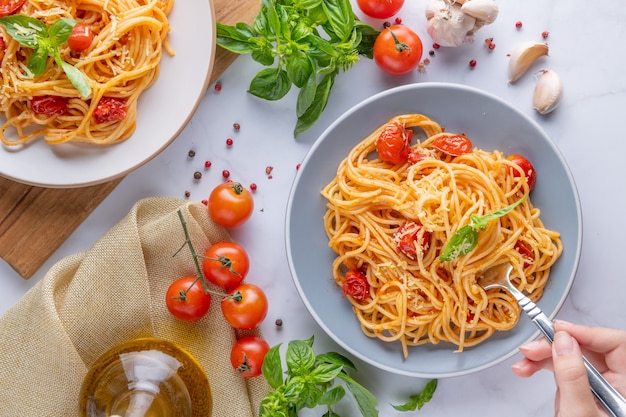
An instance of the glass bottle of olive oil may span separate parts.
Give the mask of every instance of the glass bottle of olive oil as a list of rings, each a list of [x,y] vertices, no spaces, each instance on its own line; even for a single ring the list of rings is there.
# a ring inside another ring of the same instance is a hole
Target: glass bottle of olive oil
[[[103,355],[92,365],[83,382],[80,395],[81,416],[86,417],[182,417],[211,416],[212,397],[209,383],[201,366],[191,355],[176,345],[168,341],[154,338],[143,338],[132,340],[114,347]]]

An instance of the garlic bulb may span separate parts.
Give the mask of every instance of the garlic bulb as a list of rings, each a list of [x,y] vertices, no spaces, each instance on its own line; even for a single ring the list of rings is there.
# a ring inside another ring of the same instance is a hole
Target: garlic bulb
[[[427,20],[427,30],[434,42],[442,46],[450,46],[455,47],[460,45],[465,42],[472,42],[475,32],[486,24],[492,23],[496,18],[498,14],[498,7],[494,0],[430,0],[426,7],[425,12]]]
[[[539,57],[548,55],[549,49],[547,44],[543,43],[537,43],[529,41],[520,44],[511,52],[508,68],[509,83],[513,83],[519,79]]]
[[[557,73],[551,70],[545,70],[539,71],[542,73],[535,87],[533,98],[533,107],[541,114],[547,114],[553,111],[558,105],[560,103],[563,92],[563,85],[561,80]]]

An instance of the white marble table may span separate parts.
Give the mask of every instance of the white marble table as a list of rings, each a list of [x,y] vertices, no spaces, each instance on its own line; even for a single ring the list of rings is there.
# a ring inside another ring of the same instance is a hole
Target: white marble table
[[[291,133],[295,122],[295,90],[282,100],[271,104],[246,94],[248,82],[260,68],[247,57],[240,57],[219,80],[223,90],[209,89],[191,122],[166,151],[127,177],[50,258],[30,280],[25,281],[5,263],[0,263],[3,287],[0,293],[0,313],[6,311],[61,258],[90,247],[100,236],[121,219],[138,199],[155,195],[183,197],[188,190],[191,199],[202,200],[221,179],[221,171],[228,168],[232,177],[246,185],[257,183],[256,210],[249,223],[233,232],[233,237],[250,250],[254,280],[264,287],[272,303],[263,331],[271,344],[315,335],[317,350],[340,350],[313,321],[296,293],[287,264],[284,242],[284,212],[297,166],[317,137],[336,117],[363,99],[385,89],[407,83],[433,81],[455,82],[481,88],[510,102],[539,123],[562,152],[577,183],[583,211],[583,251],[575,283],[558,318],[587,324],[626,328],[623,297],[625,285],[621,250],[625,228],[623,218],[626,196],[623,190],[623,156],[626,152],[622,110],[626,102],[625,41],[626,4],[617,0],[606,1],[596,11],[586,3],[556,0],[499,1],[500,14],[495,23],[480,30],[475,43],[452,49],[441,49],[429,56],[431,42],[425,30],[424,0],[408,0],[399,16],[422,37],[430,64],[425,72],[399,77],[385,76],[371,60],[361,60],[350,72],[337,78],[327,109],[314,127],[294,140]],[[545,371],[530,379],[520,379],[509,370],[518,355],[491,368],[471,375],[441,380],[434,399],[415,415],[432,416],[528,416],[545,417],[553,415],[554,386],[551,374]],[[513,86],[507,83],[508,54],[520,41],[541,39],[541,32],[549,31],[550,56],[536,63],[531,72],[547,67],[560,73],[566,93],[559,108],[546,118],[532,110],[531,99],[536,78],[530,73]],[[388,403],[399,403],[420,389],[426,381],[381,372],[359,361],[360,379],[377,394],[382,416],[407,415],[393,411]],[[489,52],[482,40],[492,36],[497,47]],[[273,325],[276,318],[284,319],[282,329]],[[266,166],[273,166],[272,179],[265,174]],[[193,180],[196,169],[204,174],[201,180]],[[224,144],[228,137],[235,139],[232,148]],[[232,131],[235,121],[242,126],[239,132]],[[213,162],[210,169],[203,168],[205,159]],[[467,64],[475,58],[477,66],[471,70]],[[187,155],[190,148],[197,152],[192,160]],[[516,20],[523,23],[521,30],[515,27]]]

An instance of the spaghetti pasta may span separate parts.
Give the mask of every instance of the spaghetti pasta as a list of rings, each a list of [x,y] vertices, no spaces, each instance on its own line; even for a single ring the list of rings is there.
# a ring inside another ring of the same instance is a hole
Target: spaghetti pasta
[[[35,78],[25,67],[32,52],[29,48],[22,46],[8,35],[4,28],[0,28],[0,34],[6,46],[1,65],[0,110],[6,119],[2,126],[2,142],[8,146],[20,145],[42,136],[48,144],[58,144],[71,141],[102,145],[117,143],[126,139],[134,132],[136,124],[137,101],[144,90],[151,86],[157,78],[163,49],[173,56],[167,37],[170,29],[167,17],[173,6],[173,0],[27,0],[18,13],[39,19],[49,26],[61,18],[75,19],[89,26],[95,36],[90,46],[82,52],[72,52],[66,44],[62,46],[60,52],[62,60],[72,65],[86,76],[92,92],[88,98],[81,97],[60,66],[49,56],[45,71]],[[64,114],[48,115],[34,112],[31,103],[32,97],[49,97],[67,97],[67,110]],[[104,120],[92,117],[102,98],[119,99],[125,106],[126,116],[120,120]]]
[[[452,342],[459,350],[482,342],[499,330],[509,330],[515,326],[520,316],[520,307],[509,293],[498,289],[484,290],[476,282],[482,271],[498,263],[509,262],[513,265],[512,281],[534,301],[541,297],[552,266],[563,251],[559,233],[545,228],[540,219],[540,210],[527,198],[507,214],[491,222],[480,232],[477,246],[466,255],[445,263],[439,256],[452,235],[474,215],[482,216],[504,208],[528,195],[530,191],[526,177],[515,164],[498,151],[489,152],[478,149],[458,156],[447,155],[433,148],[433,140],[448,135],[436,122],[418,114],[398,116],[390,120],[424,133],[426,137],[411,146],[411,151],[420,155],[419,160],[394,165],[379,159],[375,153],[377,139],[387,124],[378,128],[354,147],[340,164],[336,176],[321,192],[328,201],[324,223],[330,246],[337,255],[331,268],[336,285],[343,286],[349,271],[362,271],[370,288],[363,300],[347,295],[363,332],[370,337],[390,342],[401,342],[404,356],[408,357],[408,347],[427,343]],[[414,256],[399,249],[399,243],[409,224],[413,226]]]

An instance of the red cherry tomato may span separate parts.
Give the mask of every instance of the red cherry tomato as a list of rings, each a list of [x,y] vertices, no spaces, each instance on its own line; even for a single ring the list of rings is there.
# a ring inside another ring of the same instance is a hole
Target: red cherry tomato
[[[76,52],[80,52],[88,48],[91,44],[93,40],[94,36],[90,26],[86,24],[81,23],[77,23],[74,27],[67,41],[69,46],[71,50]]]
[[[520,254],[525,260],[523,267],[526,268],[530,266],[534,260],[534,253],[530,245],[526,242],[522,240],[518,240],[514,246],[514,247]]]
[[[270,348],[268,344],[263,338],[256,336],[244,336],[236,342],[231,350],[230,357],[231,365],[241,376],[249,378],[261,375],[263,361]]]
[[[453,156],[459,156],[465,154],[470,153],[472,149],[472,143],[469,138],[459,134],[460,135],[446,136],[441,136],[435,139],[432,143],[433,148],[439,151],[447,154]]]
[[[127,100],[123,98],[107,97],[102,97],[98,103],[93,113],[93,117],[97,123],[113,122],[123,120],[127,114],[126,106]]]
[[[249,258],[245,249],[241,246],[233,242],[219,242],[210,246],[205,253],[202,263],[202,269],[206,279],[216,285],[229,289],[238,285],[244,280],[248,273],[249,269]]]
[[[398,228],[394,235],[394,240],[396,243],[398,252],[403,254],[410,259],[415,260],[417,255],[417,244],[423,253],[428,249],[430,241],[430,232],[422,231],[423,227],[420,223],[413,221],[407,221]],[[417,242],[421,230],[421,237],[418,244]]]
[[[393,25],[382,30],[374,42],[373,51],[374,60],[381,69],[386,72],[393,75],[399,75],[407,73],[417,68],[422,55],[423,49],[422,42],[418,35],[406,26],[402,25]]]
[[[404,0],[357,0],[357,4],[361,11],[368,16],[380,19],[386,19],[396,14],[402,7],[404,3]]]
[[[529,188],[529,190],[533,190],[535,186],[536,180],[536,171],[531,163],[528,159],[521,155],[517,154],[512,154],[506,158],[519,166],[522,170],[526,177]],[[518,170],[512,169],[511,172],[516,178],[522,176]]]
[[[408,160],[410,149],[410,144],[413,135],[413,131],[404,127],[400,122],[393,122],[386,125],[376,141],[376,148],[379,158],[384,161],[393,164],[402,164]]]
[[[253,211],[254,205],[252,194],[238,182],[229,181],[219,185],[212,190],[208,200],[208,209],[209,215],[214,222],[222,226],[230,228],[239,226],[249,219]]]
[[[174,281],[169,287],[166,293],[166,305],[171,314],[178,319],[190,322],[197,321],[206,315],[210,306],[211,300],[211,295],[205,292],[200,281],[193,276],[185,276]]]
[[[231,326],[237,329],[246,330],[252,329],[260,325],[267,315],[268,307],[268,302],[265,293],[256,285],[247,283],[243,283],[228,292],[231,297],[224,297],[221,303],[221,309],[224,316]]]
[[[358,270],[352,269],[345,273],[345,279],[342,285],[341,290],[344,296],[349,296],[353,297],[356,301],[362,301],[368,298],[370,294],[370,287],[365,274]]]
[[[43,96],[33,96],[30,103],[33,113],[40,115],[52,116],[57,115],[63,115],[68,113],[68,104],[69,98],[65,97],[49,95],[45,95]]]
[[[0,17],[1,17],[13,14],[18,9],[25,3],[25,0],[0,0]]]

